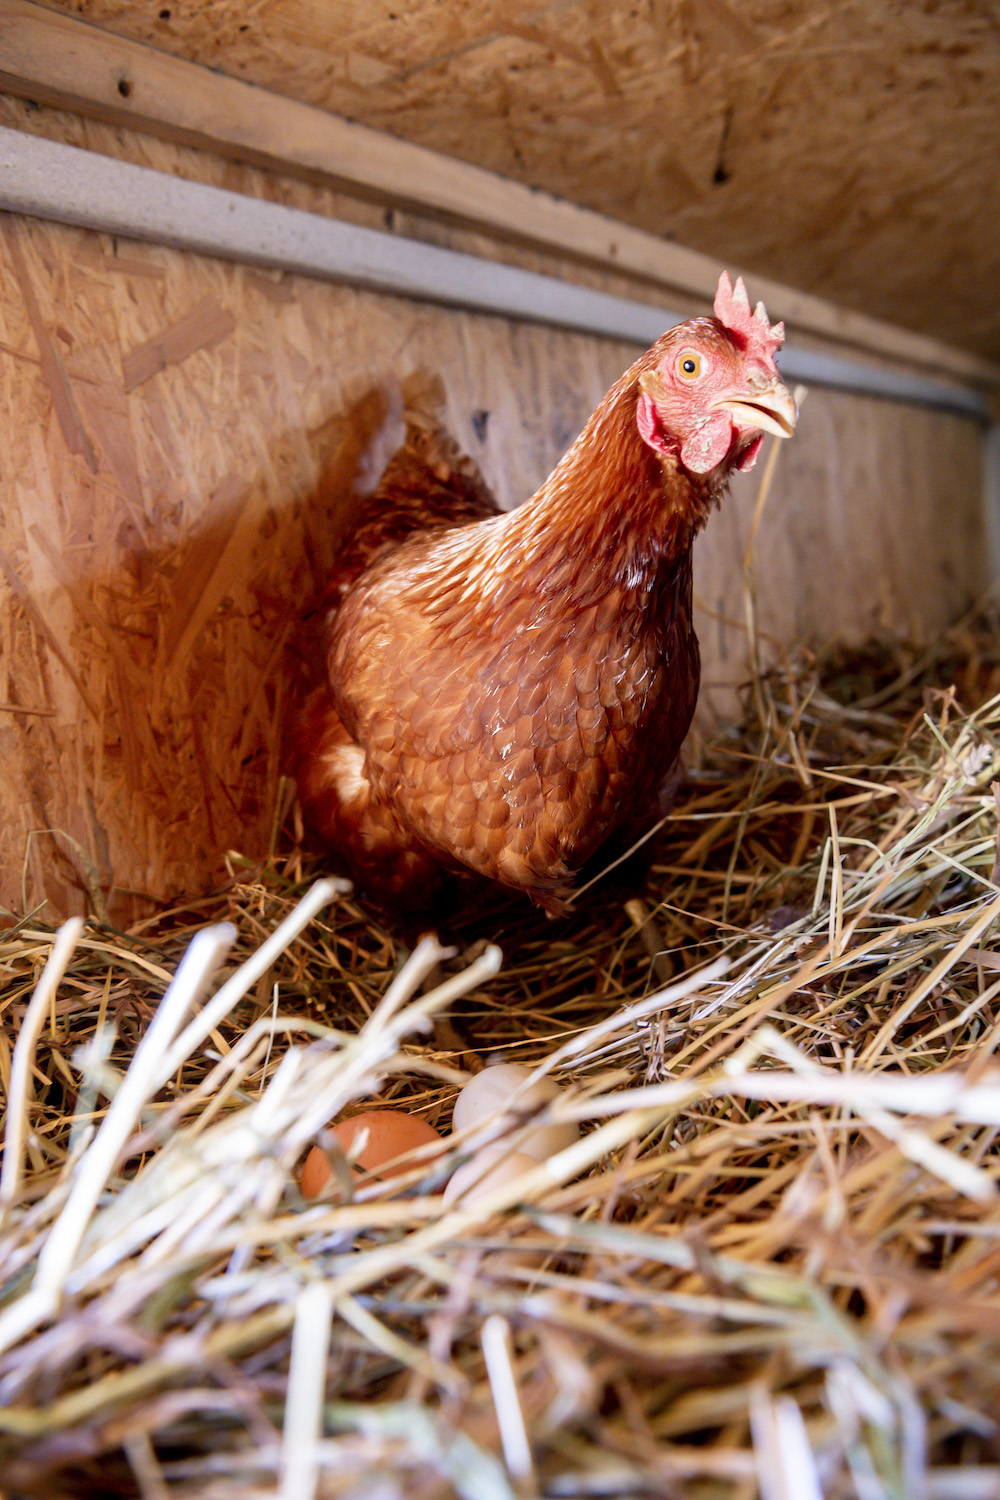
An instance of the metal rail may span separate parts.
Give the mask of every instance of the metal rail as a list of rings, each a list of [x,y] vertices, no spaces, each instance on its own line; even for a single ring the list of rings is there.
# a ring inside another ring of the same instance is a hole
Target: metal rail
[[[646,344],[682,316],[662,307],[607,294],[548,276],[215,188],[7,128],[0,128],[0,208],[15,212],[215,256],[343,282],[391,294]],[[970,386],[798,347],[793,341],[779,358],[787,379],[951,411],[987,423],[991,415],[983,392]]]

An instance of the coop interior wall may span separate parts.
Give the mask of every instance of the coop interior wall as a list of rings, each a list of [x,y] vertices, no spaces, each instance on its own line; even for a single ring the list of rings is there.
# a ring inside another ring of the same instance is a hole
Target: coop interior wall
[[[390,6],[291,0],[47,0],[59,18],[82,18],[121,36],[500,174],[714,256],[724,249],[734,263],[838,303],[997,358],[1000,334],[994,291],[998,269],[994,212],[1000,34],[991,5],[898,0],[818,6],[791,0],[616,0],[567,4],[565,0],[413,0]]]
[[[281,727],[293,705],[305,638],[298,624],[397,429],[400,387],[410,379],[440,386],[444,421],[508,506],[529,495],[557,460],[607,387],[638,352],[631,345],[413,303],[6,215],[0,224],[0,412],[3,424],[0,533],[0,903],[17,912],[48,901],[47,916],[96,907],[121,921],[145,912],[150,901],[198,894],[221,879],[226,850],[260,859],[272,841],[280,801]],[[696,587],[704,665],[701,726],[731,718],[747,662],[747,588],[751,588],[765,657],[835,638],[858,640],[876,631],[928,636],[954,617],[986,583],[977,427],[957,417],[817,389],[806,396],[799,433],[782,450],[745,569],[761,469],[742,479],[697,546]],[[196,169],[204,180],[335,212],[333,193],[51,111],[31,111],[31,128],[170,171]],[[0,99],[0,123],[25,125],[25,104]]]

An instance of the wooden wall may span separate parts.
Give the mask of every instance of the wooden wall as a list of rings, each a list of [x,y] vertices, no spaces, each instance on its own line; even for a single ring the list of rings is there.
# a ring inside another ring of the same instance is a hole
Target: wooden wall
[[[17,911],[48,901],[47,916],[98,906],[124,922],[156,900],[203,891],[219,879],[227,849],[258,858],[272,837],[281,756],[280,725],[295,684],[296,628],[358,499],[352,488],[388,449],[400,383],[413,374],[442,382],[445,420],[508,505],[531,493],[636,349],[629,346],[240,267],[6,215],[0,218],[0,660],[0,903]],[[953,617],[985,582],[977,427],[962,419],[814,390],[806,399],[800,431],[782,453],[756,544],[760,626],[772,649],[883,630],[929,634]],[[697,576],[706,682],[702,714],[726,717],[746,662],[742,567],[759,472],[741,482],[698,546]],[[46,132],[172,170],[181,149],[47,113]],[[199,156],[200,176],[314,208],[321,191]],[[0,123],[26,123],[25,105],[0,100]]]
[[[759,0],[413,0],[385,6],[360,0],[46,0],[58,12],[98,23],[109,31],[476,165],[714,256],[723,248],[733,263],[833,301],[999,358],[1000,318],[995,292],[1000,266],[995,207],[1000,39],[995,5],[977,0],[878,0],[878,4]],[[138,78],[129,104],[139,113],[149,102]]]

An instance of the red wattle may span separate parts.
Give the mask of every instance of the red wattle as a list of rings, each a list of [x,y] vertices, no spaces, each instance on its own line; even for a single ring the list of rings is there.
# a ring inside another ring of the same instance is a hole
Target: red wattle
[[[722,462],[729,451],[733,437],[733,426],[730,417],[725,412],[719,412],[684,440],[680,452],[681,462],[693,473],[707,473]]]
[[[747,471],[753,467],[759,455],[763,442],[763,434],[759,434],[747,448],[736,464],[736,468],[741,471]]]

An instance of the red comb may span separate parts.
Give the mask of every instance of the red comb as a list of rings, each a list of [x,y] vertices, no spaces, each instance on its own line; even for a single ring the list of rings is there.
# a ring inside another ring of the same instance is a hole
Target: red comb
[[[755,310],[751,313],[748,296],[742,278],[738,278],[733,288],[727,271],[722,271],[714,302],[714,315],[728,329],[740,335],[755,352],[771,358],[784,342],[784,326],[782,322],[770,326],[763,302],[758,302]]]

